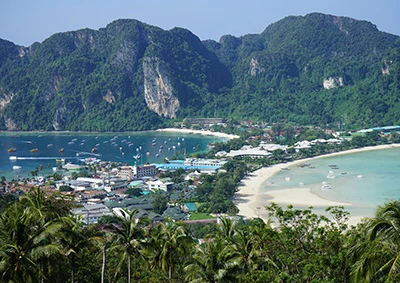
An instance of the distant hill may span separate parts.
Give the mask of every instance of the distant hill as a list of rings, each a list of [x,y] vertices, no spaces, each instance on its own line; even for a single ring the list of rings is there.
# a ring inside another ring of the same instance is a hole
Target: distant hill
[[[153,129],[186,117],[222,117],[230,119],[246,119],[314,125],[341,124],[351,128],[400,123],[400,75],[399,70],[400,52],[400,41],[398,36],[381,32],[371,23],[343,17],[314,13],[305,16],[287,17],[269,26],[260,34],[251,34],[240,37],[228,35],[222,37],[219,42],[208,40],[202,42],[188,30],[175,28],[168,31],[133,20],[118,20],[97,31],[88,29],[55,34],[43,42],[25,48],[0,39],[0,130],[64,130],[113,131]]]

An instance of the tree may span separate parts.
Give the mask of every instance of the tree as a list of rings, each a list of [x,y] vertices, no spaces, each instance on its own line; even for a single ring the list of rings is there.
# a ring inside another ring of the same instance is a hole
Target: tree
[[[236,272],[240,266],[241,260],[240,256],[232,244],[228,243],[218,236],[216,239],[208,241],[201,245],[196,245],[192,258],[184,269],[186,275],[185,279],[189,282],[208,282],[212,283],[217,282],[236,282]]]
[[[168,219],[165,223],[160,223],[150,231],[150,236],[147,243],[149,257],[152,259],[153,266],[157,266],[164,272],[168,274],[168,279],[171,280],[175,272],[175,267],[180,263],[181,265],[188,254],[192,244],[192,241],[184,227]]]
[[[352,269],[352,277],[355,282],[399,282],[400,278],[400,217],[400,201],[392,201],[378,207],[374,217],[369,219],[364,223],[363,228],[360,232],[361,235],[366,234],[366,238],[361,236],[362,241],[356,241],[351,247],[349,254],[353,264]]]
[[[63,227],[66,219],[63,211],[56,211],[57,209],[52,201],[45,198],[43,193],[39,189],[29,193],[21,198],[21,202],[16,202],[5,209],[0,216],[0,279],[4,282],[40,282],[40,280],[51,277],[52,263],[53,265],[61,251],[61,246],[55,239]]]
[[[142,189],[138,187],[132,187],[134,188],[130,188],[126,191],[126,195],[127,194],[131,197],[139,197],[142,193]]]
[[[121,251],[120,260],[115,275],[116,276],[125,260],[127,261],[128,277],[128,283],[132,282],[131,281],[131,260],[133,256],[133,269],[136,274],[136,267],[137,259],[141,257],[140,251],[144,234],[144,230],[141,226],[141,222],[136,218],[137,210],[135,209],[129,211],[125,209],[121,209],[118,214],[114,213],[118,220],[118,224],[112,224],[108,226],[112,235],[111,241],[112,245],[109,250],[112,251]]]
[[[161,214],[166,210],[169,199],[168,197],[160,193],[156,193],[154,199],[154,201],[152,205],[152,208],[155,213]]]

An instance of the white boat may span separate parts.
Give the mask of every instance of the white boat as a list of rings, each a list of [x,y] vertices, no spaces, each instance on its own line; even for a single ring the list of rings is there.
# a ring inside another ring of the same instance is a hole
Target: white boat
[[[13,166],[13,168],[12,166],[13,170],[17,170],[21,169],[21,166]]]
[[[321,189],[330,189],[332,188],[328,185],[323,185],[322,184]]]
[[[290,181],[291,180],[290,177],[285,177],[286,182],[287,181]]]
[[[363,175],[359,174],[361,175],[357,175],[357,178],[363,178],[365,176]]]
[[[12,160],[17,160],[17,156],[10,156],[9,159]]]

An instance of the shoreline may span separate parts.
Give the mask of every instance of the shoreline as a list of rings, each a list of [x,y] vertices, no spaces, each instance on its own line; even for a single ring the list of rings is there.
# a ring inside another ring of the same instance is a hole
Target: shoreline
[[[168,128],[164,128],[162,129],[158,129],[154,131],[159,132],[173,132],[185,134],[197,134],[205,136],[213,136],[221,138],[228,140],[238,138],[240,137],[236,135],[223,133],[219,132],[215,132],[207,130],[198,130],[188,129]]]
[[[351,203],[342,203],[321,198],[311,192],[309,188],[293,188],[273,191],[261,192],[261,187],[263,183],[282,169],[302,163],[306,163],[316,159],[325,158],[333,156],[344,155],[374,150],[379,150],[400,147],[400,144],[391,144],[385,145],[373,146],[326,154],[309,158],[297,160],[286,163],[278,164],[268,167],[264,167],[249,174],[246,178],[242,180],[238,191],[234,197],[234,202],[237,206],[239,210],[238,214],[247,218],[252,218],[259,217],[266,221],[268,220],[268,216],[262,208],[272,202],[285,207],[289,204],[307,207],[312,206],[315,208],[325,208],[329,206],[351,206]],[[350,225],[355,225],[360,222],[363,217],[357,216],[350,216],[348,223]]]

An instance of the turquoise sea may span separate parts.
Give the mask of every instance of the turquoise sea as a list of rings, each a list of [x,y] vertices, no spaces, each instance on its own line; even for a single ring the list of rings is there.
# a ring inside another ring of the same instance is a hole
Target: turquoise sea
[[[121,162],[127,164],[162,163],[165,157],[169,158],[179,151],[189,154],[195,152],[203,152],[207,150],[207,143],[221,141],[220,138],[195,134],[185,134],[148,131],[150,132],[102,133],[77,133],[73,132],[63,133],[26,133],[16,132],[10,133],[6,132],[0,133],[0,176],[5,176],[7,180],[30,176],[30,172],[38,167],[43,167],[39,174],[45,176],[53,173],[52,168],[58,165],[57,160],[63,159],[67,162],[79,164],[81,159],[92,156],[105,161]],[[96,153],[91,152],[93,148],[97,149]],[[15,151],[8,152],[14,147]],[[37,152],[30,151],[37,148]],[[12,169],[16,166],[21,169]]]
[[[377,206],[394,199],[400,199],[400,148],[387,148],[389,149],[367,151],[334,156],[329,156],[312,160],[310,166],[302,167],[291,166],[288,170],[283,170],[279,172],[262,184],[263,191],[305,187],[310,188],[312,193],[324,199],[341,202],[350,203],[345,209],[350,212],[352,216],[373,216]],[[329,188],[321,188],[325,185],[329,186]]]

